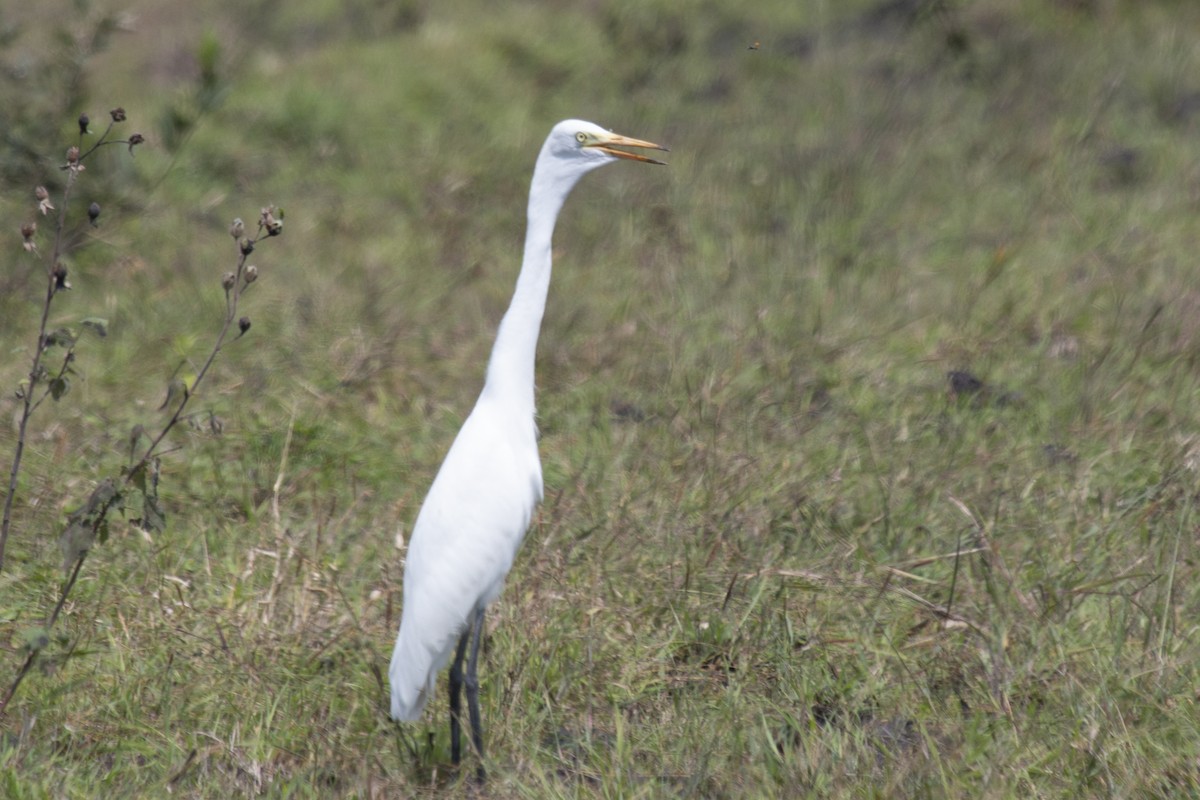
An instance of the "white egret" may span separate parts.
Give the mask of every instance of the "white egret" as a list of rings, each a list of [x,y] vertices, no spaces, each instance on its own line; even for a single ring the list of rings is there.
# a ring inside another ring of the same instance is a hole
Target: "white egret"
[[[402,619],[389,670],[392,717],[399,721],[416,721],[433,693],[437,674],[454,657],[449,676],[452,761],[460,762],[460,694],[465,685],[473,747],[481,761],[477,776],[484,777],[482,733],[478,702],[477,666],[485,608],[498,597],[543,491],[534,417],[535,353],[551,275],[551,242],[556,219],[568,194],[585,173],[623,158],[657,165],[663,162],[619,148],[667,149],[659,145],[614,134],[590,122],[567,120],[555,125],[541,149],[532,175],[523,261],[511,303],[500,324],[480,396],[450,448],[418,514],[408,547],[404,574]]]

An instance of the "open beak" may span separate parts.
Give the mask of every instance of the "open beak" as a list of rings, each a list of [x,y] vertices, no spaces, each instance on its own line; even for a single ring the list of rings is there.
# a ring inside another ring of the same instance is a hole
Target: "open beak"
[[[668,148],[651,142],[635,139],[610,132],[597,142],[587,145],[619,158],[660,165],[665,165],[665,162],[654,159],[642,154],[616,148],[635,148],[668,151]]]

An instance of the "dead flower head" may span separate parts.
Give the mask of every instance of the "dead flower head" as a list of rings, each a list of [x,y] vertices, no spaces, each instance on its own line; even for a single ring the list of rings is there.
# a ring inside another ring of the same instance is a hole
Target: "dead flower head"
[[[23,239],[23,246],[26,252],[37,253],[37,248],[36,244],[33,240],[37,230],[37,223],[32,221],[22,224],[20,229]]]
[[[50,211],[55,209],[51,203],[48,190],[43,186],[38,186],[35,190],[35,195],[38,201],[38,208],[41,214],[45,215]]]
[[[84,171],[85,167],[80,160],[80,151],[78,146],[73,146],[68,149],[66,156],[67,162],[65,169],[69,169],[76,173]]]
[[[277,209],[272,205],[261,209],[260,218],[260,224],[262,228],[266,230],[269,236],[278,236],[282,231],[283,224],[281,211],[276,217]]]

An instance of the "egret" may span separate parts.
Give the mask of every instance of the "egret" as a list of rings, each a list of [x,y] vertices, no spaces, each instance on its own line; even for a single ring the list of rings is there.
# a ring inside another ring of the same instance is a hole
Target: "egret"
[[[418,514],[408,546],[403,583],[403,610],[389,671],[392,717],[398,721],[416,721],[433,695],[437,674],[453,659],[448,679],[452,762],[458,765],[461,755],[461,693],[465,687],[473,747],[479,760],[478,779],[484,779],[482,728],[479,709],[477,668],[485,610],[498,596],[544,490],[534,416],[535,353],[551,275],[551,241],[556,220],[565,199],[583,174],[621,159],[657,164],[664,163],[624,148],[667,150],[660,145],[612,133],[592,123],[569,119],[554,126],[541,149],[532,174],[523,260],[510,306],[500,322],[481,393],[445,457]]]

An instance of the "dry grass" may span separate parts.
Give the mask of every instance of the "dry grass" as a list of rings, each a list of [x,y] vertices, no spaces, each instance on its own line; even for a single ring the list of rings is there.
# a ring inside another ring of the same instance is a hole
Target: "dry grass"
[[[1197,199],[1195,11],[1183,4],[1076,3],[628,4],[410,7],[305,2],[269,8],[247,28],[236,10],[217,1],[172,18],[153,12],[88,74],[96,107],[125,106],[157,145],[131,164],[101,163],[88,177],[123,200],[71,258],[76,285],[61,320],[104,314],[112,336],[79,354],[86,381],[40,419],[19,496],[20,532],[0,581],[0,625],[15,669],[22,633],[44,616],[60,580],[55,542],[64,517],[121,458],[131,424],[154,418],[172,368],[221,314],[224,229],[241,209],[276,202],[287,210],[287,235],[261,259],[248,340],[224,354],[199,405],[224,423],[180,432],[162,478],[169,528],[154,536],[122,523],[93,555],[52,642],[2,724],[0,793],[6,796],[385,797],[472,793],[450,766],[442,696],[423,724],[401,728],[386,719],[382,673],[398,621],[404,537],[439,461],[478,390],[491,338],[516,276],[528,166],[551,122],[578,115],[673,146],[668,171],[610,169],[587,180],[565,208],[539,358],[539,415],[547,497],[487,630],[483,698],[492,797],[1186,796],[1200,791],[1195,629],[1196,339],[1193,261]],[[175,45],[200,43],[205,26],[216,34],[221,93],[167,150],[167,110],[197,102],[197,68]],[[29,325],[23,293],[0,297],[0,328],[13,356],[0,370],[6,386],[20,380]],[[9,220],[28,213],[24,187],[4,187],[0,210]]]

